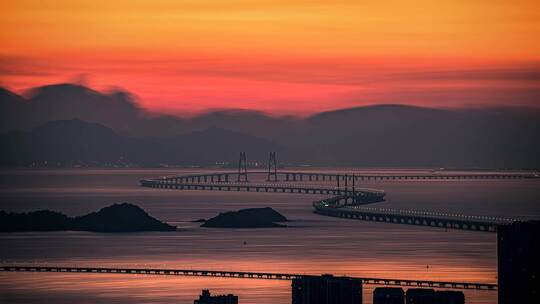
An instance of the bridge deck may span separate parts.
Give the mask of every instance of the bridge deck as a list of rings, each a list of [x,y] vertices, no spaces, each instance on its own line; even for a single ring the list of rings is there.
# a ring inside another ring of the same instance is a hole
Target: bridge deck
[[[305,171],[279,171],[273,176],[269,175],[267,171],[259,171],[249,171],[247,175],[267,175],[275,181],[279,180],[288,181],[335,181],[339,180],[343,181],[348,180],[362,181],[371,180],[375,181],[380,180],[473,180],[496,179],[519,179],[540,178],[540,174],[536,172],[508,173],[495,172],[473,173],[463,173],[459,172],[453,173],[440,172],[428,173],[387,174],[380,173],[372,174],[356,173],[348,174],[327,172]],[[209,173],[200,173],[177,176],[171,176],[163,177],[162,179],[197,182],[205,181],[205,182],[217,180],[219,181],[232,179],[238,175],[236,172],[226,171],[221,172]]]
[[[508,224],[516,221],[516,219],[475,216],[442,213],[406,210],[399,210],[384,208],[373,208],[361,206],[345,206],[333,205],[334,197],[326,200],[317,201],[313,203],[315,212],[322,215],[368,221],[421,226],[426,226],[438,228],[476,231],[487,232],[496,232],[498,226]]]
[[[150,179],[140,180],[141,186],[145,187],[171,189],[184,190],[228,191],[263,192],[286,193],[312,194],[335,195],[363,195],[384,197],[385,192],[381,190],[362,188],[354,188],[356,189],[341,187],[331,187],[312,185],[302,185],[286,183],[267,183],[231,182],[209,183],[175,182],[170,180]]]
[[[297,274],[255,272],[246,272],[228,271],[181,269],[131,268],[101,267],[80,267],[58,266],[20,266],[0,265],[0,271],[7,272],[36,272],[59,273],[85,273],[108,274],[131,274],[154,275],[187,276],[199,276],[214,277],[235,278],[256,279],[287,280],[303,277],[309,275]],[[352,278],[361,281],[365,284],[424,287],[429,287],[455,289],[496,290],[498,285],[487,283],[455,282],[420,280],[408,280],[394,279],[374,278],[354,277]]]
[[[385,208],[379,208],[359,206],[350,206],[351,209],[363,212],[371,212],[384,215],[409,216],[413,216],[428,217],[434,218],[442,220],[461,220],[475,222],[480,222],[501,225],[505,224],[509,224],[517,220],[513,218],[508,218],[487,216],[473,215],[468,215],[444,212],[421,211],[413,210],[408,210]]]

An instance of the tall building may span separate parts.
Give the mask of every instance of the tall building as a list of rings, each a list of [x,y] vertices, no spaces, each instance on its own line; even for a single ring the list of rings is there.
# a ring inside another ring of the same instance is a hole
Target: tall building
[[[374,289],[373,296],[373,304],[405,304],[405,295],[403,289],[398,287],[378,287]]]
[[[540,303],[540,293],[539,295],[540,281],[539,265],[540,249],[539,239],[540,233],[540,221],[517,222],[498,227],[498,240],[497,244],[498,250],[498,304],[507,304]]]
[[[292,283],[292,304],[362,304],[362,285],[361,281],[352,279],[347,277],[335,277],[331,275],[324,275],[320,276],[305,276],[301,278],[294,279]]]
[[[238,296],[232,295],[233,294],[212,296],[209,290],[205,289],[204,289],[199,297],[199,299],[194,301],[194,304],[238,304]]]

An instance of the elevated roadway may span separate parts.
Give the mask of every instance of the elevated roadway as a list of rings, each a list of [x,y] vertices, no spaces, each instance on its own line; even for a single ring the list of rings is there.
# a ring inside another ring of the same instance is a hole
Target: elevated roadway
[[[516,219],[509,218],[500,218],[459,214],[438,213],[432,212],[408,210],[399,210],[384,208],[371,208],[364,205],[384,201],[386,193],[382,190],[355,187],[358,181],[373,180],[429,180],[460,179],[464,180],[538,178],[534,173],[491,173],[449,174],[443,175],[436,173],[425,175],[374,175],[338,174],[315,172],[279,171],[281,172],[256,171],[248,173],[252,176],[259,176],[259,182],[249,182],[246,172],[245,181],[240,181],[240,173],[230,172],[221,172],[171,176],[148,179],[144,179],[140,181],[141,186],[146,187],[164,189],[218,191],[231,191],[310,194],[327,195],[331,197],[313,203],[314,212],[322,215],[360,220],[441,228],[489,232],[496,232],[498,226],[513,223]],[[333,187],[324,182],[336,182]],[[267,179],[260,180],[261,175]]]
[[[105,267],[92,267],[50,266],[40,266],[24,265],[20,266],[14,265],[0,265],[0,272],[22,272],[45,273],[59,273],[116,274],[180,276],[192,276],[213,277],[255,279],[284,280],[291,280],[311,275],[299,274],[274,273],[258,272],[228,271],[208,270],[180,269],[137,268]],[[434,288],[457,289],[497,290],[497,285],[489,283],[457,282],[422,280],[393,279],[360,277],[351,278],[358,280],[365,284],[374,285],[406,286],[415,287],[429,287]]]

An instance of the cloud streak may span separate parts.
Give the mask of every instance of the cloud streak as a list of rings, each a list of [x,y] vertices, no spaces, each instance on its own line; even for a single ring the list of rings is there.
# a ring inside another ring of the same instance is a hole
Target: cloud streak
[[[253,109],[276,113],[307,114],[318,111],[359,105],[383,103],[399,103],[416,105],[449,107],[473,105],[502,105],[539,106],[540,72],[537,62],[532,62],[501,66],[465,66],[461,67],[440,65],[428,66],[409,61],[407,66],[387,64],[392,60],[376,61],[366,59],[343,61],[336,65],[335,61],[322,58],[318,61],[302,60],[269,60],[257,63],[242,58],[222,60],[214,58],[144,59],[138,60],[106,58],[100,60],[48,61],[43,58],[5,57],[0,57],[3,72],[0,81],[11,89],[21,92],[28,88],[49,83],[71,81],[85,74],[85,83],[99,89],[107,88],[114,85],[124,88],[137,94],[146,108],[161,111],[188,112],[201,111],[210,108],[236,108]]]

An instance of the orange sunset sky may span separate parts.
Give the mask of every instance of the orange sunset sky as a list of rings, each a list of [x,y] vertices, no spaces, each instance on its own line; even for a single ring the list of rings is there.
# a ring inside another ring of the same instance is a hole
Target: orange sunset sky
[[[393,103],[440,107],[492,105],[515,105],[540,106],[540,5],[538,1],[460,0],[418,1],[285,1],[197,0],[183,1],[161,0],[0,0],[0,86],[21,94],[31,87],[62,82],[78,82],[99,90],[119,88],[132,92],[144,108],[172,113],[191,113],[218,108],[254,109],[279,114],[306,114],[325,110],[371,104]]]

